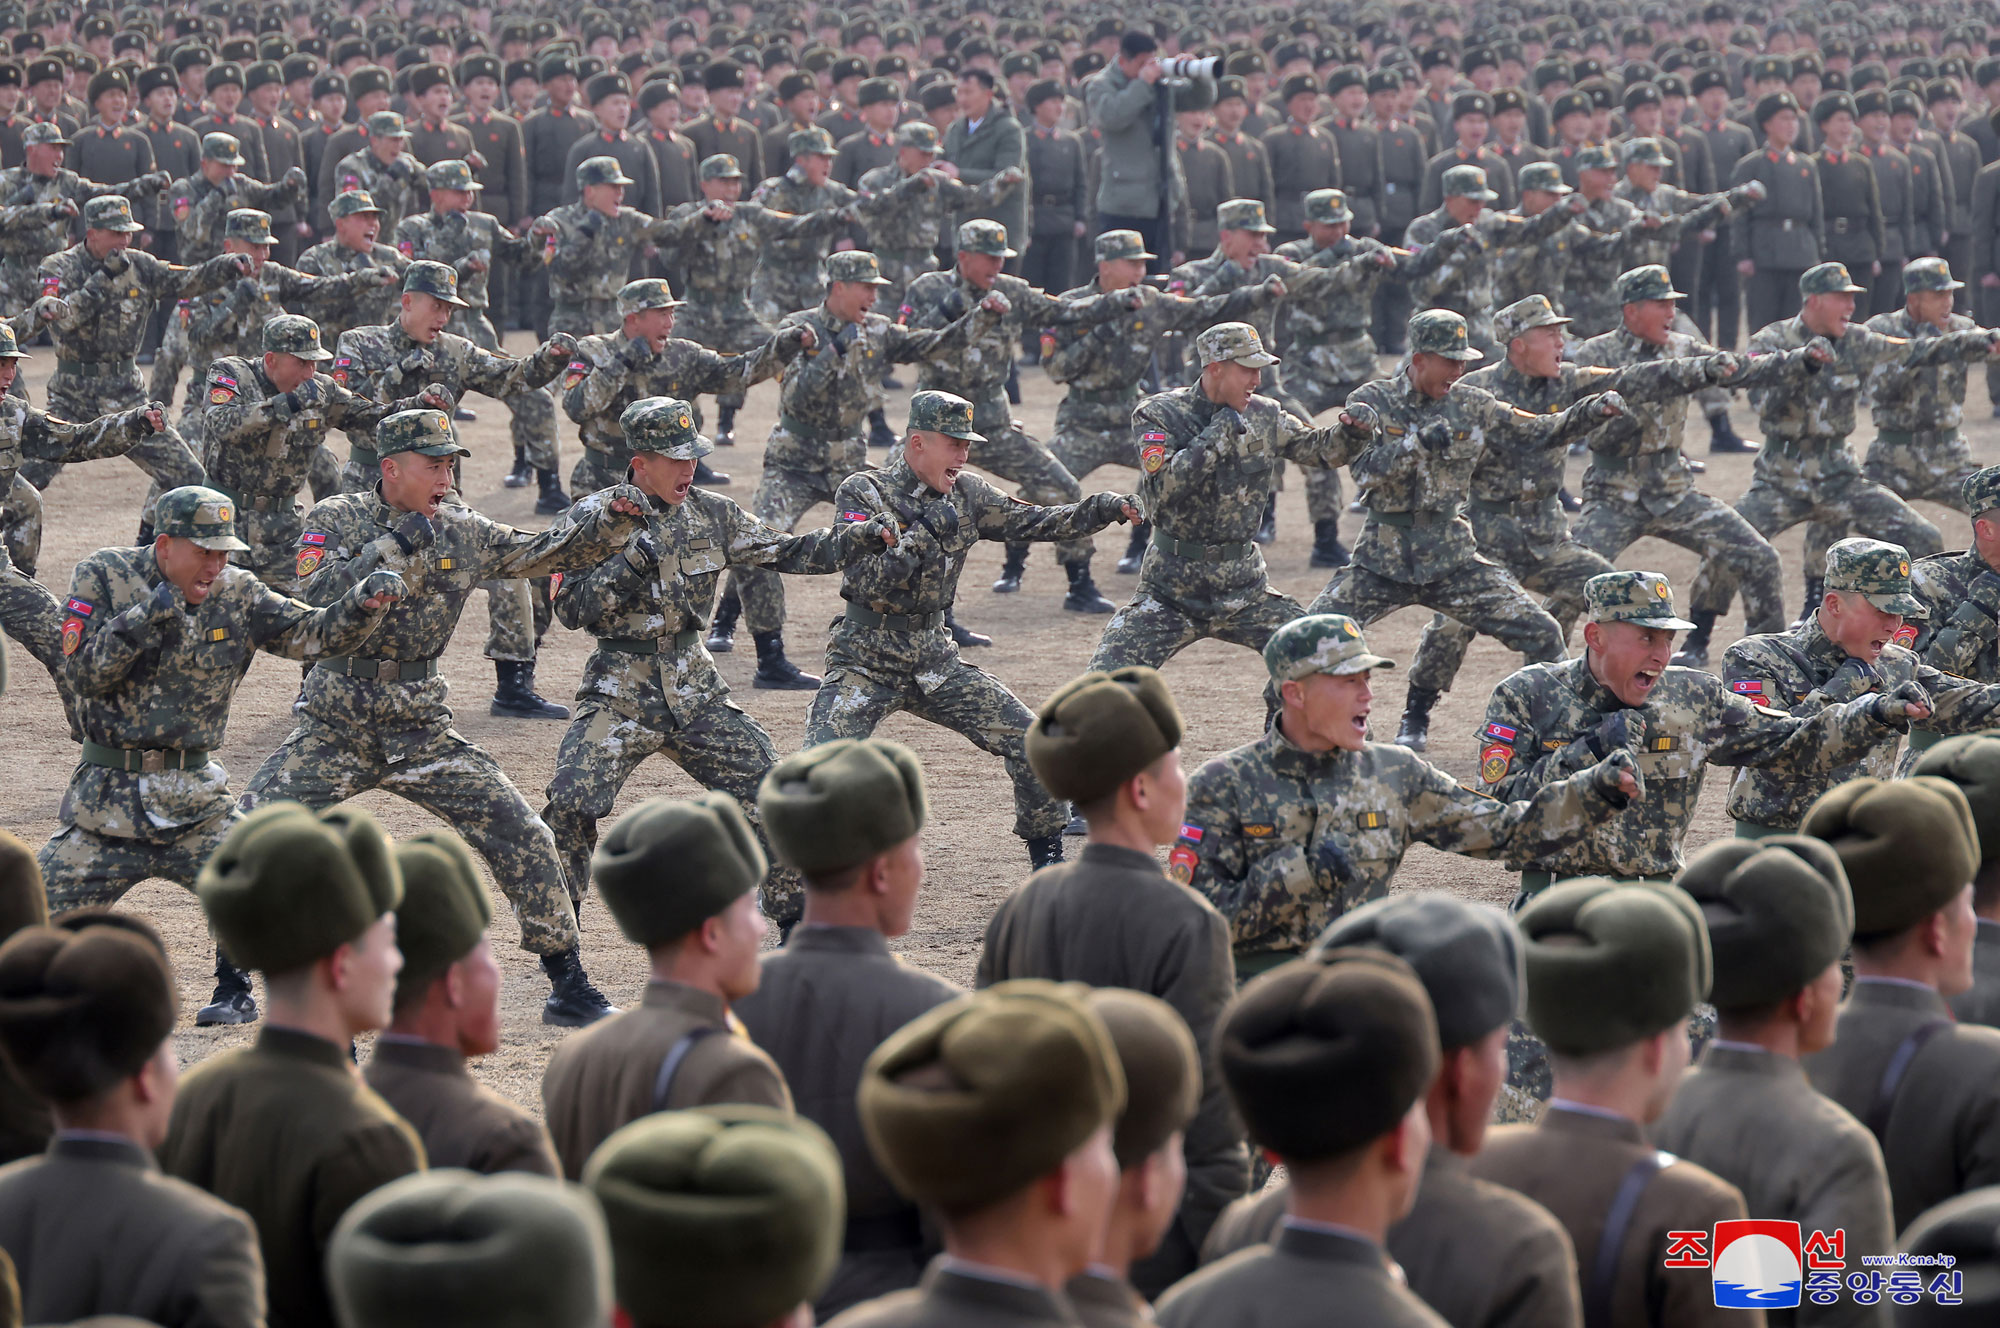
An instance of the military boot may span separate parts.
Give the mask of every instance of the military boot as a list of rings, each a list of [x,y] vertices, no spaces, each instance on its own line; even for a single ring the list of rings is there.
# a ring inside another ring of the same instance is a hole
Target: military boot
[[[884,409],[879,408],[870,412],[868,417],[869,425],[868,446],[872,448],[890,449],[895,447],[899,440],[887,421]]]
[[[256,1022],[259,1017],[249,975],[237,967],[218,948],[215,967],[216,984],[209,1003],[196,1012],[195,1024],[199,1027],[247,1024]]]
[[[733,426],[736,414],[736,406],[718,403],[718,414],[717,429],[711,440],[717,447],[729,447],[735,445]]]
[[[1802,627],[1815,616],[1824,595],[1823,577],[1811,577],[1806,580],[1804,601],[1801,613],[1790,625],[1794,630]]]
[[[506,488],[524,488],[535,482],[535,469],[529,462],[523,448],[517,445],[514,450],[513,464],[508,474],[504,478],[503,483]]]
[[[539,491],[535,509],[538,514],[547,515],[561,514],[570,507],[571,501],[561,488],[559,477],[555,471],[538,469],[535,473],[539,484]]]
[[[1018,366],[1010,364],[1008,376],[1005,385],[1005,392],[1008,402],[1013,405],[1019,405],[1021,401]]]
[[[1315,521],[1315,538],[1309,562],[1314,568],[1337,568],[1347,566],[1350,560],[1350,553],[1339,538],[1338,521],[1335,517]]]
[[[1116,606],[1101,593],[1095,583],[1090,570],[1090,558],[1087,554],[1083,559],[1065,566],[1069,582],[1069,589],[1062,606],[1065,611],[1083,614],[1107,614],[1115,612]]]
[[[753,687],[757,689],[802,691],[817,689],[822,681],[821,677],[800,671],[786,656],[781,631],[753,633],[758,662],[753,678]]]
[[[568,708],[548,701],[536,694],[533,688],[535,665],[531,662],[495,660],[497,687],[490,706],[490,714],[496,717],[514,717],[565,720],[571,715]]]
[[[1711,431],[1710,454],[1754,454],[1760,450],[1759,445],[1746,440],[1737,434],[1726,410],[1707,416]]]
[[[706,642],[708,650],[712,653],[729,653],[733,651],[734,635],[741,611],[741,601],[732,585],[717,605],[712,626]]]
[[[992,585],[993,593],[1008,594],[1020,591],[1029,550],[1025,543],[1009,543],[1006,547],[1005,557],[999,577]]]
[[[136,543],[138,547],[146,547],[151,545],[155,542],[154,524],[151,520],[142,519],[138,527]]]
[[[1152,530],[1151,522],[1139,522],[1132,526],[1128,539],[1128,546],[1117,565],[1117,571],[1122,574],[1134,574],[1139,573]]]
[[[1696,625],[1684,640],[1680,649],[1674,653],[1670,662],[1676,666],[1697,669],[1707,669],[1709,656],[1708,650],[1712,635],[1716,615],[1713,611],[1695,610],[1690,613],[1690,618]]]
[[[1275,542],[1276,536],[1275,511],[1275,492],[1267,500],[1267,504],[1259,527],[1253,536],[1253,541],[1260,545],[1269,545]]]
[[[1065,861],[1062,832],[1026,839],[1032,869],[1038,869]]]
[[[1439,694],[1433,690],[1412,685],[1407,691],[1405,710],[1402,715],[1395,742],[1417,752],[1426,752],[1430,714]]]
[[[965,627],[956,620],[954,609],[946,609],[945,624],[956,645],[962,648],[992,647],[993,643],[992,637]]]
[[[1580,512],[1582,508],[1582,502],[1565,486],[1558,489],[1558,496],[1559,504],[1564,512],[1572,514]]]
[[[582,1027],[619,1012],[589,980],[581,961],[579,948],[574,945],[561,953],[541,956],[542,968],[551,981],[552,990],[544,1005],[541,1019],[544,1024],[565,1027]]]
[[[731,485],[731,478],[729,474],[716,471],[709,467],[705,460],[697,459],[696,468],[693,480],[694,485],[705,488],[725,487]]]

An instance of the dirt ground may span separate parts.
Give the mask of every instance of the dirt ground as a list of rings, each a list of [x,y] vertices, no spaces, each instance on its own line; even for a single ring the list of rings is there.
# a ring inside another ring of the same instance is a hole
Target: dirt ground
[[[880,732],[912,746],[925,762],[931,795],[927,885],[913,931],[895,946],[910,961],[969,985],[986,923],[1000,901],[1027,873],[1026,849],[1012,834],[1010,786],[1000,765],[954,734],[898,715]],[[981,544],[967,564],[957,605],[960,621],[994,636],[994,647],[967,653],[1033,707],[1086,664],[1107,619],[1061,612],[1064,578],[1049,549],[1037,547],[1021,594],[990,594],[1002,555],[999,545]],[[16,645],[9,692],[0,703],[0,745],[10,777],[0,791],[0,824],[36,845],[50,835],[75,759],[48,677]],[[494,753],[534,807],[540,808],[563,724],[489,717],[494,671],[484,656],[485,597],[476,595],[444,659],[462,733]],[[46,494],[47,534],[38,575],[60,598],[74,564],[90,551],[131,540],[146,479],[134,466],[117,459],[68,468]],[[1262,720],[1262,662],[1239,648],[1204,641],[1165,669],[1189,726],[1183,749],[1188,768],[1257,737]],[[510,910],[496,892],[495,946],[505,972],[503,1049],[477,1066],[484,1081],[537,1110],[541,1072],[561,1032],[538,1021],[547,986],[532,956],[517,948]],[[179,1051],[187,1064],[248,1040],[249,1030],[195,1030],[190,1020],[210,991],[213,953],[197,901],[177,886],[153,881],[131,893],[124,906],[150,914],[167,937],[177,968],[184,1012]],[[237,695],[221,759],[239,789],[290,730],[298,674],[288,662],[260,657]],[[1468,782],[1476,777],[1476,728],[1493,684],[1519,665],[1518,658],[1483,636],[1434,715],[1430,759]],[[494,518],[538,529],[533,490],[502,487],[511,456],[504,408],[473,396],[478,422],[460,426],[474,454],[466,464],[467,499]],[[1498,865],[1416,847],[1404,861],[1396,888],[1441,888],[1493,903],[1511,898],[1515,879]],[[645,955],[622,940],[601,904],[592,901],[583,914],[584,956],[595,982],[620,1006],[636,1002],[645,982]],[[1308,567],[1311,532],[1296,471],[1279,499],[1279,541],[1265,551],[1273,583],[1305,602],[1322,588],[1329,574]],[[738,703],[768,728],[782,751],[799,746],[809,693],[752,690],[754,659],[746,631],[736,652],[718,659]],[[837,578],[788,578],[790,653],[801,666],[815,672],[837,604]],[[777,388],[768,383],[755,389],[738,424],[738,445],[710,459],[735,482],[721,491],[747,506],[776,409]],[[591,638],[556,627],[543,644],[538,683],[543,696],[568,702],[587,658]],[[641,768],[623,791],[619,811],[652,796],[690,794],[699,787],[671,763],[658,758]],[[1371,648],[1408,664],[1428,612],[1408,608],[1369,629]],[[1666,571],[1685,597],[1697,560],[1683,550],[1648,539],[1625,553],[1621,565]],[[1022,419],[1046,440],[1061,390],[1033,369],[1022,373]],[[1109,599],[1128,599],[1134,581],[1115,572],[1126,529],[1115,526],[1099,536],[1095,571]],[[1392,739],[1404,696],[1404,671],[1377,673],[1374,736]],[[1726,779],[1719,771],[1705,789],[1690,845],[1726,834]],[[397,836],[434,826],[428,813],[385,794],[360,799]],[[1975,379],[1968,419],[1979,464],[2000,460],[2000,436]],[[1749,457],[1712,457],[1705,489],[1733,501],[1750,482]],[[1788,604],[1802,593],[1799,529],[1783,538]],[[1962,517],[1922,504],[1952,548],[1966,543]],[[1137,472],[1113,468],[1086,478],[1085,490],[1133,488]],[[51,357],[44,348],[25,366],[32,396],[41,403]],[[1743,629],[1739,612],[1718,628],[1716,654]],[[1687,436],[1690,456],[1707,457],[1698,413]],[[1738,431],[1754,437],[1754,416],[1740,399],[1734,413]],[[573,428],[564,419],[564,477],[576,454]],[[902,424],[906,392],[891,401],[891,423]],[[532,340],[515,332],[507,349],[525,354]],[[1342,525],[1350,544],[1361,520],[1349,514]],[[808,517],[809,527],[830,518],[822,507]],[[1573,489],[1584,463],[1570,460]]]

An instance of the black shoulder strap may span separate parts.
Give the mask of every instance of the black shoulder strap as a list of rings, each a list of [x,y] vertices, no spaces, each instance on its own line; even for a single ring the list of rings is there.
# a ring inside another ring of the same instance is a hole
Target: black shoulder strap
[[[666,1110],[673,1082],[679,1069],[692,1049],[702,1040],[710,1035],[727,1032],[716,1026],[703,1026],[692,1030],[677,1041],[663,1059],[656,1077],[651,1107],[655,1112]]]
[[[1897,1046],[1885,1066],[1877,1092],[1864,1121],[1879,1142],[1886,1144],[1886,1132],[1891,1114],[1910,1065],[1927,1041],[1954,1022],[1948,1018],[1934,1018],[1917,1027]]]
[[[1620,1254],[1641,1197],[1652,1179],[1673,1158],[1657,1151],[1650,1151],[1634,1163],[1622,1180],[1607,1211],[1605,1223],[1591,1261],[1583,1305],[1585,1328],[1609,1328],[1613,1322],[1612,1300]]]

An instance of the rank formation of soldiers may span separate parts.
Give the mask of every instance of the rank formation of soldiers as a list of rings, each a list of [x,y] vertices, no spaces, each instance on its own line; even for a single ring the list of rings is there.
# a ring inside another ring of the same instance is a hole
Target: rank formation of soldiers
[[[649,3],[0,0],[0,747],[25,788],[0,834],[0,1323],[223,1328],[849,1328],[1671,1328],[2000,1323],[2000,451],[2000,14],[1983,3],[1320,0],[1235,7],[677,0]],[[983,669],[960,584],[980,540],[1015,605],[1034,604],[1087,646],[1026,678]],[[513,931],[541,970],[535,1085],[515,1102],[479,1064],[537,1036],[501,1014]],[[455,727],[450,646],[475,590],[484,593],[492,751]],[[905,948],[927,889],[979,910],[969,991]],[[215,759],[250,671],[291,704],[243,779]],[[1508,905],[1395,879],[1412,843],[1505,869]],[[1267,567],[1288,461],[1300,470],[1314,587]],[[505,411],[510,457],[484,459],[537,529],[488,515],[467,466]],[[954,786],[935,805],[897,712],[951,731]],[[946,804],[1025,848],[959,873]],[[1398,641],[1385,618],[1421,610],[1400,707],[1373,708]],[[192,893],[200,942],[127,896],[147,881]],[[1506,661],[1496,686],[1439,710],[1484,634]],[[60,566],[42,544],[86,525],[134,536]],[[399,839],[357,797],[399,796],[426,827]],[[803,575],[840,608],[824,627],[785,593]],[[1687,552],[1685,585],[1650,567],[1649,536]],[[739,697],[716,664],[743,632],[750,685]],[[719,470],[757,421],[759,475]],[[645,972],[620,1011],[590,973]],[[1017,412],[1024,391],[1056,404],[1047,438]],[[1803,541],[1803,584],[1787,585],[1779,542]],[[1719,495],[1700,453],[1751,479]],[[531,802],[523,746],[553,762]],[[32,779],[74,757],[58,802]]]

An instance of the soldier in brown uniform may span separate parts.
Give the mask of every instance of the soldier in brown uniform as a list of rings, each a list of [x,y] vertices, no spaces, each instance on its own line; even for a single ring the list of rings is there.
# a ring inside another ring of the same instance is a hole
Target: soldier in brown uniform
[[[1232,197],[1254,198],[1264,203],[1268,212],[1275,204],[1275,190],[1272,179],[1270,154],[1258,137],[1246,131],[1243,121],[1249,109],[1242,78],[1230,76],[1218,81],[1214,104],[1215,124],[1208,137],[1229,157],[1233,187]],[[1191,245],[1186,252],[1197,256],[1201,250]]]
[[[1235,187],[1230,156],[1205,132],[1213,122],[1213,96],[1207,83],[1196,79],[1175,90],[1177,129],[1176,147],[1186,192],[1186,210],[1189,221],[1187,236],[1179,238],[1174,247],[1192,255],[1213,252],[1219,235],[1215,216],[1222,202],[1244,195]]]
[[[62,165],[88,179],[114,185],[123,185],[155,169],[151,140],[138,130],[127,126],[131,85],[124,69],[115,68],[93,75],[88,85],[88,99],[97,119],[71,136]]]
[[[1375,902],[1343,916],[1322,936],[1314,951],[1356,946],[1383,950],[1410,963],[1433,1003],[1442,1061],[1425,1099],[1433,1137],[1415,1204],[1387,1233],[1386,1253],[1403,1268],[1412,1291],[1456,1328],[1582,1328],[1575,1251],[1567,1232],[1545,1208],[1508,1188],[1471,1177],[1469,1165],[1482,1146],[1505,1073],[1507,1036],[1521,1000],[1519,934],[1500,912],[1433,891],[1419,891]],[[1291,1186],[1279,1185],[1238,1201],[1221,1217],[1202,1252],[1206,1263],[1274,1238],[1289,1208]]]
[[[469,133],[475,158],[467,158],[483,191],[485,208],[509,228],[518,228],[529,221],[527,170],[520,125],[513,117],[494,109],[501,95],[502,66],[496,56],[477,51],[458,62],[455,77],[464,99],[463,108],[453,119]],[[505,265],[488,275],[489,314],[497,331],[504,333],[517,305],[518,271]]]
[[[388,1024],[400,959],[393,912],[403,893],[392,844],[367,812],[341,808],[316,817],[298,804],[279,803],[254,811],[238,823],[203,870],[196,891],[221,946],[239,965],[265,974],[267,1015],[254,1044],[211,1057],[184,1077],[159,1157],[163,1169],[244,1210],[256,1225],[268,1280],[271,1322],[294,1328],[330,1328],[334,1322],[322,1268],[334,1226],[352,1203],[389,1180],[423,1169],[424,1154],[415,1132],[353,1071],[351,1039]]]
[[[1972,883],[1980,862],[1976,827],[1965,795],[1949,781],[1925,777],[1893,782],[1859,778],[1826,793],[1807,813],[1800,832],[1827,840],[1839,854],[1853,893],[1853,988],[1841,1009],[1833,1046],[1805,1059],[1812,1085],[1861,1119],[1881,1143],[1898,1230],[1927,1208],[1968,1189],[2000,1182],[2000,1031],[1955,1023],[1946,1001],[1970,988],[1976,923]]]
[[[1878,1144],[1857,1119],[1809,1085],[1800,1057],[1825,1049],[1833,1040],[1842,979],[1839,961],[1852,933],[1853,901],[1838,857],[1826,843],[1799,834],[1719,841],[1691,861],[1675,882],[1700,904],[1711,931],[1717,1030],[1652,1132],[1657,1144],[1739,1186],[1750,1214],[1762,1219],[1797,1221],[1803,1233],[1845,1231],[1851,1259],[1890,1251],[1894,1241],[1888,1184]],[[1848,1301],[1827,1307],[1802,1301],[1795,1316],[1770,1316],[1779,1323],[1886,1326],[1890,1307]]]
[[[1277,232],[1274,245],[1305,238],[1303,197],[1313,190],[1340,186],[1341,168],[1338,147],[1331,135],[1317,125],[1320,86],[1316,77],[1308,74],[1289,76],[1280,87],[1288,120],[1263,134],[1263,144],[1270,157],[1271,177],[1276,197],[1271,216]]]
[[[726,794],[710,792],[685,801],[654,799],[635,808],[611,827],[592,856],[592,877],[622,935],[649,951],[649,981],[641,1007],[606,1019],[557,1048],[542,1079],[543,1104],[565,1177],[577,1179],[592,1151],[620,1126],[652,1112],[718,1103],[754,1103],[791,1110],[792,1100],[783,1077],[770,1057],[734,1032],[729,1003],[757,988],[759,948],[766,929],[757,899],[768,861],[739,805]]]
[[[284,94],[283,69],[274,61],[259,61],[245,70],[246,99],[250,107],[250,121],[262,143],[269,176],[259,178],[282,179],[294,167],[305,169],[305,159],[298,129],[281,113],[280,103]],[[281,265],[294,266],[297,256],[308,243],[312,226],[305,220],[310,200],[302,199],[295,203],[288,200],[271,207],[272,227],[278,242],[273,255]]]
[[[245,95],[245,76],[242,67],[234,62],[226,61],[210,67],[205,77],[205,86],[209,97],[210,113],[193,121],[189,128],[198,138],[217,132],[230,135],[238,140],[246,174],[257,180],[273,180],[264,153],[263,139],[254,122],[238,112]]]
[[[883,738],[837,740],[787,757],[764,776],[757,807],[777,858],[802,873],[805,885],[804,914],[780,951],[764,957],[758,988],[735,1007],[752,1040],[772,1055],[794,1095],[799,1113],[824,1129],[838,1148],[848,1205],[839,1266],[813,1306],[822,1321],[861,1301],[914,1286],[935,1247],[914,1205],[897,1192],[870,1153],[854,1101],[867,1059],[881,1043],[912,1019],[962,994],[953,984],[893,956],[887,943],[910,929],[925,870],[920,838],[927,810],[921,767],[909,749]]]
[[[44,881],[32,847],[6,831],[0,829],[0,942],[23,928],[44,924],[49,919]],[[48,1103],[30,1090],[0,1055],[0,1164],[44,1153],[55,1127]]]
[[[542,1123],[474,1078],[465,1065],[468,1057],[489,1055],[499,1047],[501,977],[485,932],[492,918],[490,899],[467,846],[449,830],[425,833],[397,844],[396,855],[405,893],[396,911],[397,941],[405,960],[396,987],[393,1022],[377,1039],[364,1079],[417,1131],[431,1165],[488,1173],[517,1170],[553,1177],[559,1175],[552,1142]]]
[[[1940,741],[1920,755],[1908,773],[1941,777],[1957,785],[1968,801],[1978,833],[1981,861],[1979,872],[1974,878],[1974,906],[1978,921],[1973,958],[1973,982],[1971,988],[1949,999],[1954,1014],[1961,1023],[2000,1027],[2000,740],[1985,734],[1960,735]]]
[[[1225,1015],[1212,1050],[1253,1141],[1285,1162],[1290,1181],[1289,1211],[1271,1245],[1255,1245],[1204,1269],[1169,1291],[1156,1308],[1160,1328],[1292,1328],[1322,1322],[1336,1305],[1341,1323],[1359,1328],[1440,1328],[1445,1322],[1394,1276],[1384,1245],[1389,1228],[1413,1206],[1432,1139],[1425,1094],[1441,1063],[1434,1011],[1421,982],[1403,960],[1374,949],[1347,948],[1288,963],[1251,981]]]
[[[1538,1124],[1497,1128],[1471,1166],[1474,1176],[1516,1189],[1548,1208],[1569,1231],[1579,1259],[1586,1322],[1596,1328],[1763,1324],[1762,1311],[1716,1307],[1709,1278],[1664,1266],[1671,1231],[1700,1230],[1747,1215],[1741,1192],[1703,1168],[1655,1150],[1645,1129],[1666,1108],[1688,1062],[1688,1018],[1710,988],[1710,947],[1700,909],[1686,894],[1670,886],[1631,885],[1583,877],[1547,888],[1516,919],[1525,939],[1528,1026],[1549,1048],[1555,1091]]]
[[[1086,673],[1063,686],[1042,706],[1025,739],[1030,766],[1053,795],[1073,803],[1089,829],[1079,860],[1042,870],[1005,900],[988,926],[975,980],[980,987],[1016,978],[1041,978],[1131,989],[1165,1000],[1206,1047],[1235,986],[1227,923],[1205,898],[1163,874],[1154,852],[1180,835],[1187,791],[1179,753],[1183,722],[1165,680],[1148,667]],[[1230,1113],[1219,1074],[1211,1070],[1183,1144],[1188,1185],[1174,1221],[1130,1278],[1149,1297],[1192,1270],[1211,1225],[1225,1206],[1244,1193],[1251,1179],[1240,1127]]]
[[[0,1169],[0,1243],[21,1286],[16,1312],[43,1324],[116,1314],[170,1326],[257,1328],[265,1322],[264,1278],[255,1232],[246,1214],[179,1180],[161,1175],[152,1153],[165,1136],[179,1073],[172,1035],[178,1011],[174,980],[162,943],[150,926],[132,916],[91,910],[68,914],[59,926],[35,925],[15,933],[0,952],[0,1050],[32,1091],[55,1107],[57,1134],[47,1154]]]
[[[695,145],[697,162],[719,154],[734,156],[748,181],[760,181],[765,178],[761,136],[756,125],[740,116],[744,99],[744,68],[729,58],[710,63],[702,72],[702,82],[709,95],[709,111],[683,128],[683,133]]]

